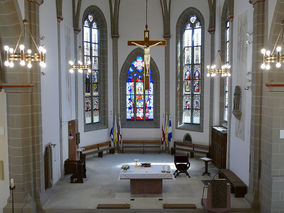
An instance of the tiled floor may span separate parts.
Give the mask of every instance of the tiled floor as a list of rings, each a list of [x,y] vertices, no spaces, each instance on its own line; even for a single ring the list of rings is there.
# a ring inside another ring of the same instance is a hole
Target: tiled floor
[[[219,171],[211,162],[209,165],[209,172],[211,172],[211,177],[201,175],[204,171],[204,163],[198,158],[190,159],[191,165],[189,172],[191,178],[182,175],[173,180],[167,180],[163,181],[163,194],[158,196],[131,196],[129,190],[129,180],[119,180],[119,174],[121,165],[126,164],[134,164],[134,159],[139,159],[140,162],[150,162],[153,164],[159,164],[168,165],[174,170],[173,156],[165,153],[158,154],[154,153],[150,154],[136,154],[122,154],[106,155],[102,158],[94,157],[88,159],[86,163],[87,165],[87,179],[85,179],[83,184],[69,184],[70,176],[66,176],[63,180],[61,180],[51,189],[47,192],[49,199],[45,206],[46,212],[53,212],[52,209],[95,209],[99,203],[129,203],[132,209],[155,209],[157,210],[162,209],[162,203],[183,203],[194,204],[201,209],[200,201],[202,197],[203,185],[202,180],[210,180]],[[237,208],[246,209],[250,208],[249,203],[243,198],[235,198],[232,193],[231,200],[231,204],[232,208]]]

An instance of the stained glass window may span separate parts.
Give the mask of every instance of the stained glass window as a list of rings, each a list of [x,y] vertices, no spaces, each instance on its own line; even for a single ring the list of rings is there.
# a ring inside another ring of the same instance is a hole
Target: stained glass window
[[[193,15],[189,17],[188,22],[185,26],[183,36],[183,45],[182,43],[183,51],[183,112],[183,123],[192,124],[200,124],[201,94],[202,83],[201,79],[202,75],[201,67],[202,45],[202,27],[200,22],[197,16]]]
[[[228,114],[229,96],[229,77],[225,77],[224,80],[224,121],[228,122]],[[230,21],[226,21],[225,39],[225,60],[226,64],[230,64]]]
[[[128,70],[128,76],[126,82],[126,107],[127,105],[126,114],[126,120],[153,120],[154,118],[153,105],[154,107],[153,100],[154,94],[153,87],[153,83],[152,76],[150,76],[150,90],[144,90],[144,74],[143,70],[144,66],[144,62],[142,57],[138,56],[135,61],[132,62]],[[152,72],[150,69],[150,75]]]
[[[83,46],[84,64],[91,64],[91,72],[87,71],[84,71],[84,86],[85,108],[84,106],[85,114],[85,124],[91,124],[100,122],[100,98],[99,91],[100,87],[99,80],[100,71],[99,69],[100,53],[99,36],[100,30],[97,25],[92,14],[89,14],[83,23],[84,23],[83,28]]]

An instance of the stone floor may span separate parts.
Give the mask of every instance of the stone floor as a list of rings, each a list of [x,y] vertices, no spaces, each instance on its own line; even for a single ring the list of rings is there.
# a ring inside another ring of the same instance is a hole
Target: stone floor
[[[168,165],[174,170],[173,156],[165,153],[157,154],[136,154],[122,154],[106,155],[102,158],[94,157],[88,158],[86,162],[87,168],[87,179],[85,179],[83,184],[70,184],[70,175],[61,180],[52,188],[46,191],[49,199],[44,208],[46,213],[58,212],[72,209],[79,212],[88,212],[88,210],[95,209],[99,203],[129,203],[134,210],[143,210],[151,209],[151,212],[161,212],[163,203],[180,203],[195,204],[197,208],[202,209],[200,202],[204,185],[201,180],[209,180],[214,177],[218,170],[211,162],[209,165],[209,172],[211,172],[211,176],[202,176],[204,169],[204,163],[197,157],[190,160],[191,166],[189,170],[190,178],[182,175],[173,180],[167,180],[163,181],[163,194],[158,196],[131,196],[129,192],[129,180],[119,180],[120,167],[124,164],[134,164],[134,159],[139,159],[140,162],[150,162],[156,164]],[[250,208],[249,203],[243,198],[235,198],[233,194],[231,196],[231,204],[232,208],[239,209],[241,213]],[[183,212],[179,211],[163,210],[163,212]],[[108,212],[106,211],[95,211],[98,212]],[[115,211],[119,213],[124,211]]]

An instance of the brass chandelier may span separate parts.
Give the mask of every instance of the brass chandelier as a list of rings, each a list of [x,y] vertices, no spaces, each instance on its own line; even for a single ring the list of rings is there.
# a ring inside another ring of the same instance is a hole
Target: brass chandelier
[[[83,64],[81,60],[78,60],[78,64],[75,64],[75,62],[71,60],[69,62],[70,67],[69,70],[70,73],[74,73],[75,69],[76,70],[80,73],[83,73],[83,70],[88,70],[88,73],[91,73],[91,66],[90,62],[86,65]],[[82,47],[80,46],[79,47],[79,51],[81,57],[81,51]]]
[[[268,50],[264,49],[266,48],[261,49],[261,52],[263,56],[263,61],[261,65],[261,69],[266,70],[270,70],[271,68],[271,63],[275,63],[275,67],[278,68],[280,68],[282,63],[284,62],[284,55],[280,52],[282,51],[282,47],[277,45],[280,38],[281,36],[283,40],[283,32],[284,24],[284,20],[281,21],[282,28],[279,34],[275,43],[272,51]],[[276,49],[276,53],[275,51]]]
[[[23,39],[25,42],[25,34],[27,22],[27,20],[23,20],[24,28],[24,34],[23,32],[21,33],[16,45],[15,49],[11,48],[7,45],[4,46],[4,65],[7,67],[13,68],[14,66],[14,61],[19,61],[20,66],[27,66],[29,69],[32,68],[32,62],[39,62],[40,66],[44,68],[46,67],[46,50],[44,47],[40,46],[37,45],[30,31],[29,33],[36,48],[37,52],[33,53],[31,49],[27,49],[26,53],[25,51],[26,47],[23,43],[19,45],[22,36],[23,34]],[[19,48],[19,52],[17,52],[18,50]]]
[[[223,65],[222,63],[221,54],[221,50],[218,50],[218,52],[220,63],[220,67],[218,68],[216,64],[208,65],[207,68],[208,72],[207,70],[207,77],[214,77],[218,75],[220,75],[222,77],[230,77],[231,75],[231,65],[227,63]]]

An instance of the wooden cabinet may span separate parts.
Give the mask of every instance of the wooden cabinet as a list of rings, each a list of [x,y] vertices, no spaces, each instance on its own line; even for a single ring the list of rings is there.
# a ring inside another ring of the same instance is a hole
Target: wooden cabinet
[[[227,148],[227,131],[225,128],[221,127],[213,127],[212,130],[212,137],[210,149],[210,156],[215,163],[217,167],[222,169],[227,167],[226,166]]]

